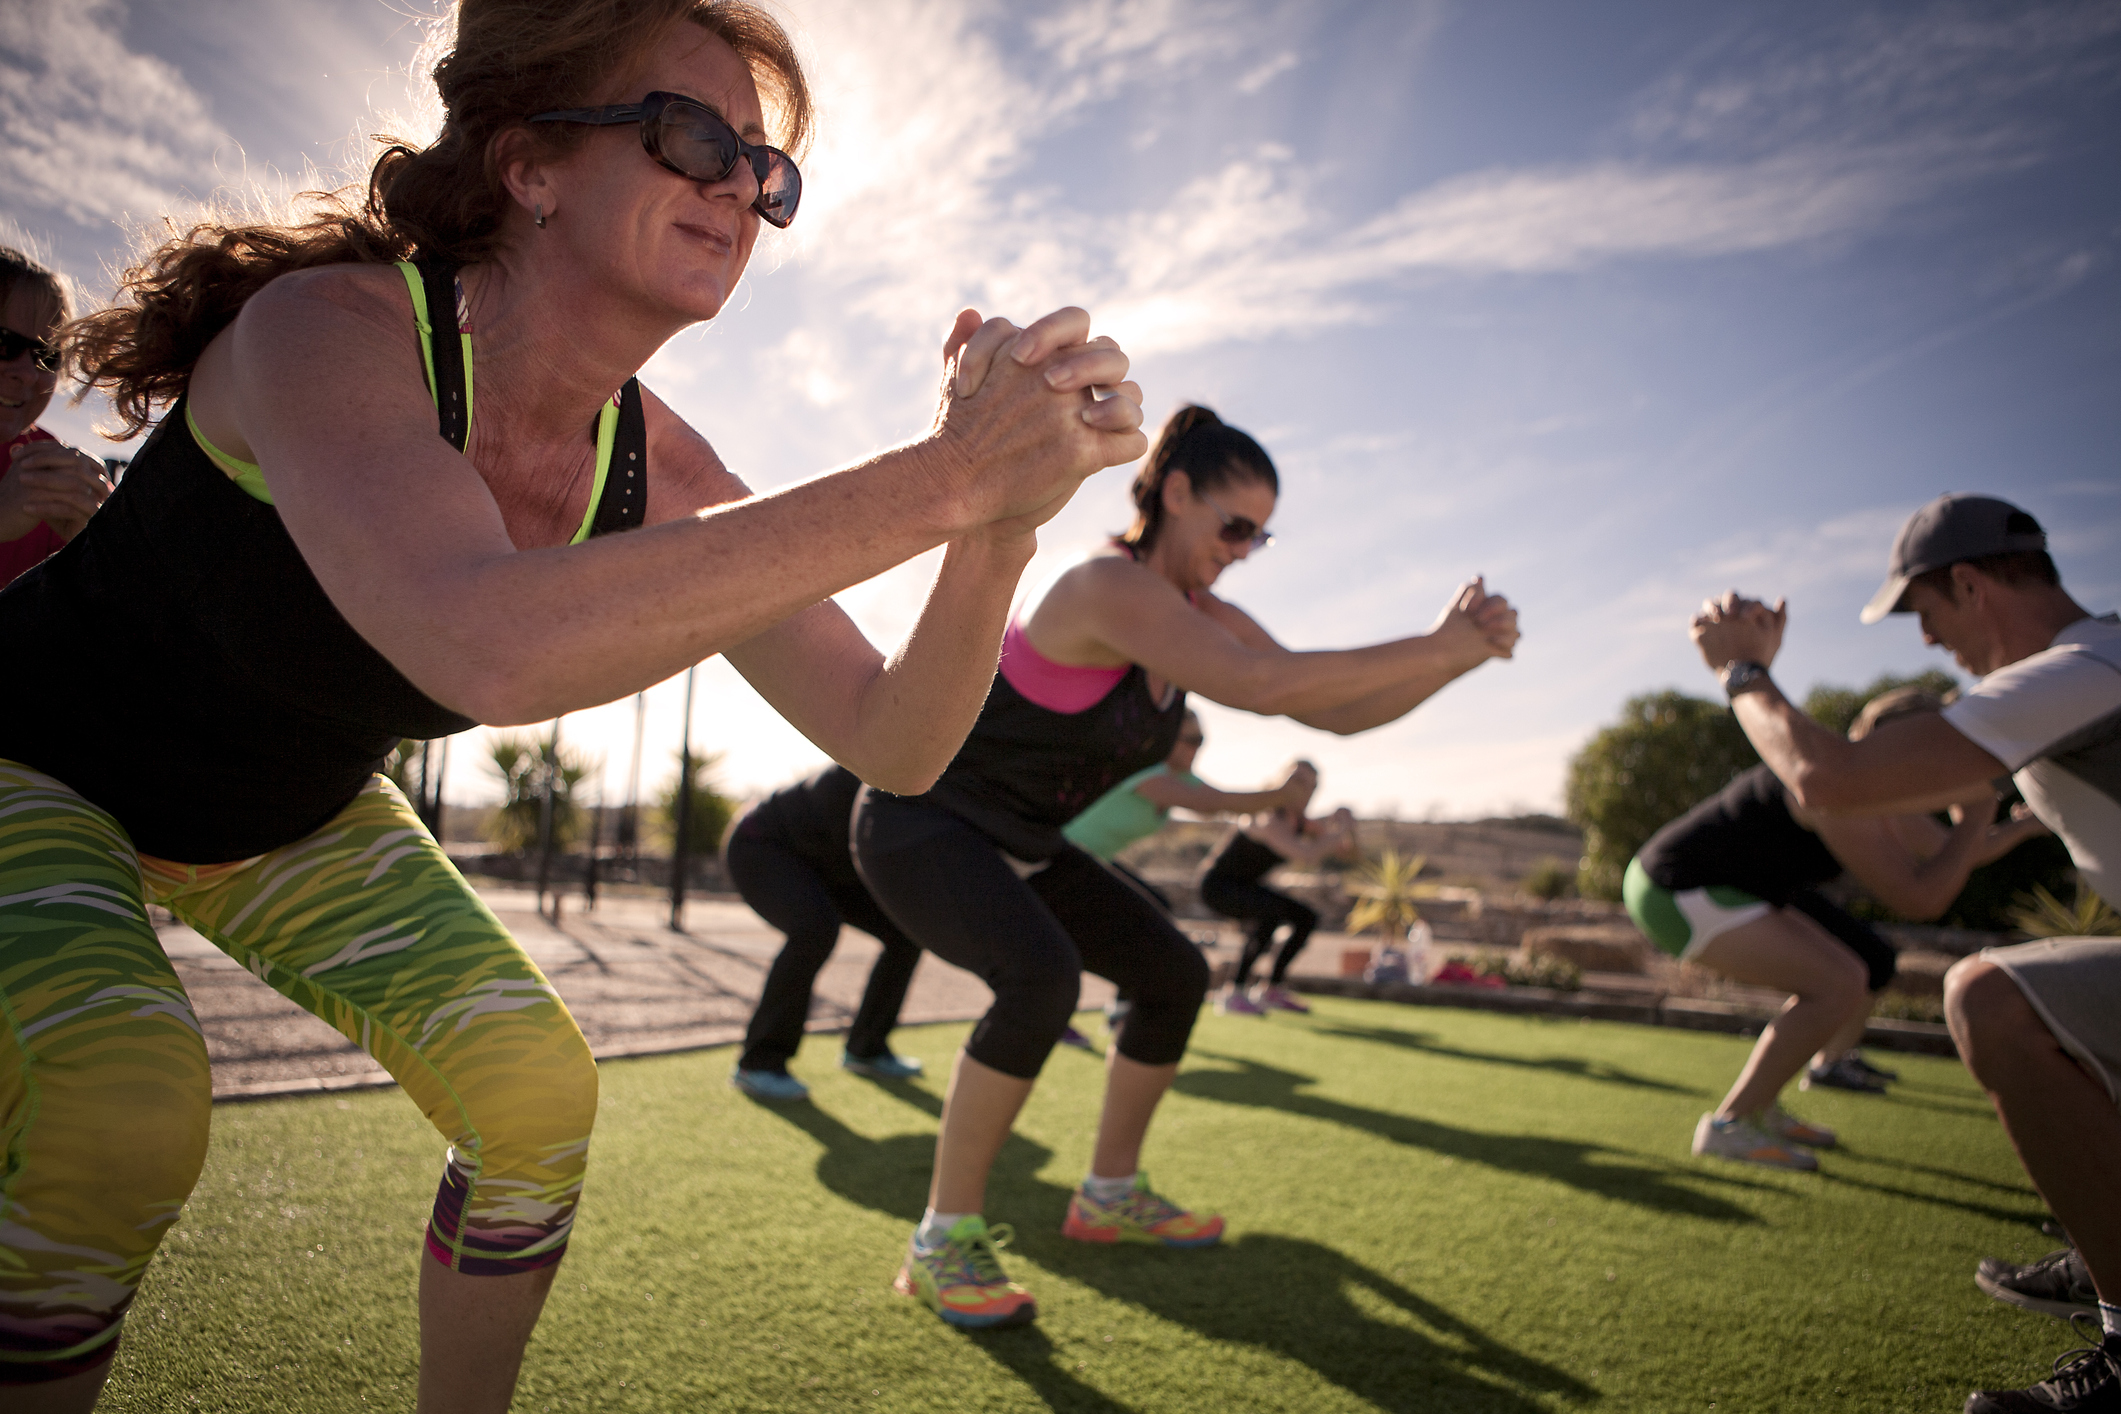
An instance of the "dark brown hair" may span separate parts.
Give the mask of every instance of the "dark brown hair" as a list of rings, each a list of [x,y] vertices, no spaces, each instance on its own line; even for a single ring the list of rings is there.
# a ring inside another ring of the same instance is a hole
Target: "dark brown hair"
[[[1161,530],[1164,514],[1163,487],[1173,471],[1185,472],[1195,490],[1205,491],[1240,481],[1261,483],[1278,495],[1278,475],[1269,456],[1251,436],[1223,422],[1211,409],[1191,403],[1182,405],[1166,423],[1130,490],[1136,512],[1134,522],[1118,540],[1141,554],[1152,548]]]
[[[1923,586],[1948,599],[1952,596],[1952,569],[1958,564],[1966,564],[2003,584],[2014,587],[2034,583],[2052,586],[2060,586],[2060,574],[2047,551],[2031,550],[1971,558],[1925,572],[1912,578],[1908,587]]]
[[[253,295],[282,273],[336,263],[396,261],[418,253],[461,263],[482,259],[494,251],[509,198],[502,180],[497,138],[519,128],[540,156],[560,157],[584,141],[590,129],[573,124],[525,125],[540,110],[587,105],[607,83],[631,70],[678,23],[692,23],[727,42],[748,65],[776,124],[778,145],[797,155],[807,143],[813,116],[810,94],[791,40],[775,19],[749,0],[458,0],[454,45],[432,71],[446,114],[440,135],[423,150],[388,138],[358,201],[351,190],[303,193],[305,210],[282,222],[203,221],[164,240],[122,275],[115,305],[67,326],[62,341],[88,385],[106,388],[129,437],[148,427],[157,408],[181,395],[198,356]]]
[[[0,304],[12,298],[18,286],[28,286],[40,296],[54,323],[63,322],[71,316],[70,299],[66,282],[54,272],[17,248],[0,244]],[[19,330],[28,335],[31,330]]]

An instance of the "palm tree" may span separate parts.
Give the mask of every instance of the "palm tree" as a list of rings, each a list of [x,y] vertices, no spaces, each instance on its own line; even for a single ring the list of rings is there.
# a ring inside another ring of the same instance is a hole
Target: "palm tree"
[[[522,852],[538,842],[548,772],[554,767],[554,757],[550,742],[513,734],[504,734],[495,736],[490,747],[491,761],[503,784],[503,800],[492,825],[494,842],[506,851]],[[581,755],[563,746],[557,753],[557,775],[553,781],[553,836],[556,846],[563,848],[577,837],[583,822],[574,798],[575,787],[588,775],[588,765]]]
[[[2076,892],[2074,906],[2063,904],[2058,897],[2042,885],[2035,885],[2029,893],[2019,893],[2009,914],[2010,920],[2018,928],[2034,938],[2096,936],[2121,936],[2121,916],[2094,891],[2080,883]]]
[[[1376,926],[1389,943],[1404,938],[1410,928],[1421,920],[1415,901],[1417,894],[1416,880],[1426,866],[1425,855],[1400,856],[1395,848],[1387,847],[1375,861],[1365,863],[1360,869],[1360,881],[1353,890],[1359,899],[1347,918],[1348,931],[1358,933]]]

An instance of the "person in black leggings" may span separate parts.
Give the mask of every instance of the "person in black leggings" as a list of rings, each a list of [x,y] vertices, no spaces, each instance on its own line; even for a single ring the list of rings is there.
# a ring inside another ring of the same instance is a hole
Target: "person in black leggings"
[[[952,1069],[929,1198],[895,1285],[958,1326],[1016,1325],[1035,1318],[1036,1302],[1004,1275],[982,1213],[987,1176],[1044,1062],[1078,1004],[1085,968],[1118,983],[1134,1002],[1107,1057],[1105,1094],[1089,1173],[1070,1199],[1062,1235],[1078,1240],[1197,1247],[1220,1240],[1222,1219],[1188,1212],[1153,1193],[1138,1169],[1148,1127],[1177,1070],[1208,985],[1208,968],[1195,947],[1148,898],[1063,837],[1061,828],[1116,784],[1168,757],[1179,733],[1188,688],[1231,706],[1349,735],[1392,721],[1489,658],[1510,656],[1518,637],[1515,609],[1476,580],[1462,586],[1429,632],[1355,650],[1292,652],[1210,588],[1225,569],[1268,543],[1279,479],[1260,445],[1204,408],[1184,407],[1167,424],[1133,486],[1136,521],[1125,535],[1061,573],[1024,601],[1004,635],[999,670],[973,731],[934,787],[918,797],[864,790],[853,820],[856,867],[878,902],[922,946],[984,978],[995,997]]]
[[[1234,831],[1211,859],[1199,885],[1202,902],[1213,911],[1246,924],[1245,942],[1230,986],[1216,1004],[1221,1014],[1263,1015],[1270,1010],[1304,1013],[1311,1009],[1284,985],[1287,972],[1320,920],[1315,909],[1264,884],[1265,875],[1292,859],[1310,866],[1333,854],[1353,851],[1353,815],[1345,809],[1319,821],[1305,819],[1300,808],[1270,811]],[[1268,980],[1255,991],[1248,991],[1253,968],[1272,948],[1281,929],[1289,930],[1273,960]]]
[[[723,850],[726,867],[744,901],[787,939],[775,959],[750,1022],[732,1085],[755,1098],[779,1101],[807,1100],[809,1090],[786,1070],[801,1043],[815,979],[836,946],[843,922],[870,934],[883,944],[847,1036],[842,1067],[874,1078],[905,1079],[921,1074],[921,1062],[892,1055],[888,1045],[921,951],[879,908],[855,872],[848,841],[849,818],[862,781],[843,767],[831,765],[772,793],[743,814],[731,829]]]

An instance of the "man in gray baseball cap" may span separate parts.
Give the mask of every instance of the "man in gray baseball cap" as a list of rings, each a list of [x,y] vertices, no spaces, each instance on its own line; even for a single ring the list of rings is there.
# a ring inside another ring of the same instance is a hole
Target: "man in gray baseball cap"
[[[1995,556],[2045,553],[2047,538],[2034,517],[2008,502],[1986,496],[1946,494],[1924,506],[1906,521],[1893,544],[1885,583],[1861,612],[1860,622],[1871,625],[1891,613],[1913,612],[1905,597],[1912,580],[1963,561],[1975,561]]]
[[[1768,672],[1787,624],[1787,609],[1731,594],[1702,606],[1691,633],[1709,666],[1720,673],[1741,726],[1796,803],[1817,814],[1885,814],[1939,808],[2008,773],[2034,813],[2068,846],[2083,888],[2111,903],[2121,899],[2121,622],[2093,617],[2064,590],[2035,518],[1992,496],[1946,495],[1921,508],[1904,524],[1892,548],[1886,581],[1860,615],[1869,624],[1895,612],[1916,614],[1925,643],[1946,648],[1978,681],[1944,711],[1903,718],[1854,743],[1812,721],[1777,689]],[[2097,1313],[2104,1338],[2059,1362],[2054,1376],[2028,1389],[1977,1392],[1966,1401],[1967,1414],[2121,1414],[2121,987],[2121,937],[2078,937],[1988,949],[1955,965],[1946,981],[1946,1013],[1961,1057],[1991,1098],[2022,1163],[2075,1245],[2029,1266],[1983,1261],[1975,1281],[1992,1296],[2036,1311]]]

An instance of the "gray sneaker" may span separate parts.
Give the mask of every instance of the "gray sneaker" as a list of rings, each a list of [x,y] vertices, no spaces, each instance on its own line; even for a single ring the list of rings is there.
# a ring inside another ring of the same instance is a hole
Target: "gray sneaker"
[[[1844,1056],[1825,1066],[1810,1066],[1800,1081],[1800,1089],[1809,1090],[1815,1087],[1830,1088],[1869,1094],[1881,1094],[1886,1090],[1887,1081],[1862,1062]]]
[[[1779,1135],[1771,1133],[1742,1118],[1720,1120],[1710,1112],[1701,1117],[1694,1135],[1692,1151],[1695,1155],[1718,1157],[1781,1169],[1810,1172],[1818,1169],[1818,1160],[1809,1152]]]
[[[1980,1261],[1975,1277],[1977,1286],[1993,1298],[2033,1311],[2063,1319],[2079,1314],[2097,1315],[2098,1295],[2080,1255],[2073,1247],[2066,1247],[2028,1264],[2015,1264],[1991,1257]]]
[[[922,1075],[924,1067],[919,1059],[899,1057],[887,1051],[876,1057],[856,1057],[850,1052],[843,1052],[840,1064],[846,1071],[876,1079],[893,1080],[907,1080]]]

